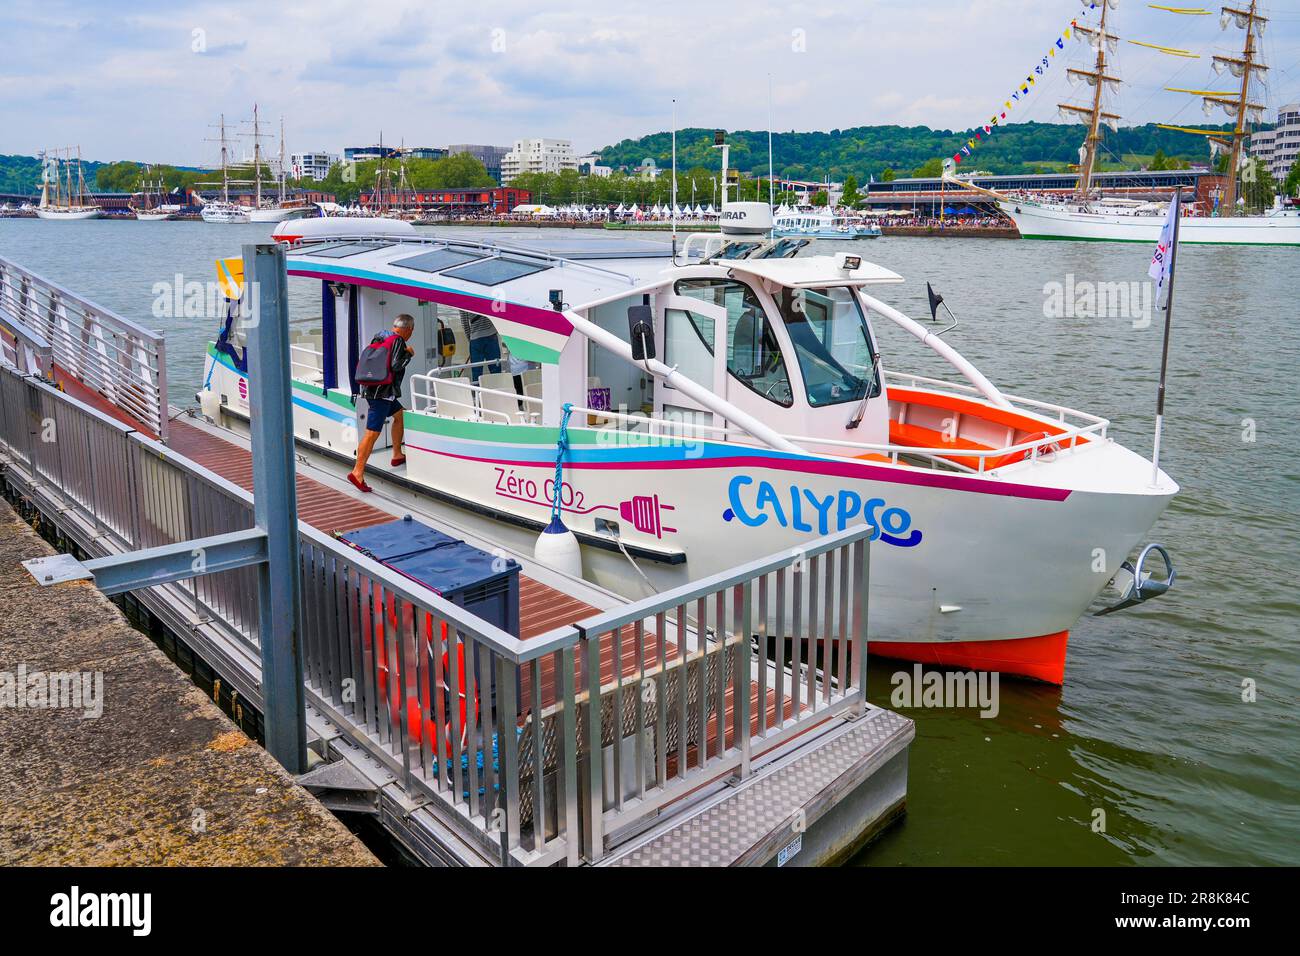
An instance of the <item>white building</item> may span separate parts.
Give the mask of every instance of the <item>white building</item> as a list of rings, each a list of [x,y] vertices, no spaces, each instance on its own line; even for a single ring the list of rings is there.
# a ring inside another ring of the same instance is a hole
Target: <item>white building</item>
[[[1251,135],[1250,154],[1266,164],[1280,188],[1300,154],[1300,103],[1292,103],[1281,107],[1278,112],[1277,123],[1274,130],[1256,132]]]
[[[291,154],[289,175],[293,178],[309,178],[316,181],[325,180],[331,166],[339,162],[339,155],[323,152],[304,152]]]
[[[512,150],[501,159],[501,182],[504,186],[522,173],[557,173],[567,169],[577,169],[578,164],[571,141],[545,138],[515,140]]]
[[[597,154],[590,154],[578,157],[575,161],[580,174],[601,177],[609,177],[612,173],[612,167],[601,164],[601,157]]]

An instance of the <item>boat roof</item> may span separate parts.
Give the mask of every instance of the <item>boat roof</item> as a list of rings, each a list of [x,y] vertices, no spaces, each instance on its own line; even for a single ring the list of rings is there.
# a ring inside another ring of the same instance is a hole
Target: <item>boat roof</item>
[[[671,279],[672,246],[666,241],[565,235],[481,237],[432,234],[347,235],[340,224],[338,234],[290,247],[286,253],[288,274],[379,289],[491,317],[512,353],[522,359],[553,364],[574,328],[563,310],[577,310],[652,288]],[[866,261],[853,270],[842,269],[840,255],[787,259],[693,261],[691,266],[710,265],[782,285],[803,288],[903,281],[901,276]],[[563,309],[553,307],[553,294],[563,301]]]
[[[848,285],[859,286],[903,282],[903,277],[881,266],[862,260],[857,268],[851,270],[839,268],[840,257],[822,255],[784,259],[727,260],[726,265],[734,271],[744,273],[785,286],[797,288],[811,288],[835,285]]]

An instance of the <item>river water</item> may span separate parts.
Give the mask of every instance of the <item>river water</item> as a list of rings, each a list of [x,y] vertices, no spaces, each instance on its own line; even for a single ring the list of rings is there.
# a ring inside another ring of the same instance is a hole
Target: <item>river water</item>
[[[1300,544],[1300,424],[1295,411],[1300,371],[1300,249],[1184,247],[1179,254],[1162,465],[1183,487],[1152,533],[1175,557],[1179,580],[1172,594],[1135,610],[1081,620],[1072,632],[1065,687],[1002,680],[997,717],[983,719],[975,709],[901,709],[918,723],[911,757],[908,816],[853,862],[864,864],[1300,864],[1300,740],[1296,720],[1300,691]],[[946,339],[1005,390],[1107,416],[1117,441],[1150,455],[1163,317],[1150,301],[1146,274],[1151,248],[1140,245],[885,237],[851,247],[907,279],[879,296],[919,319],[927,313],[925,283],[929,279],[960,319]],[[214,320],[154,317],[155,282],[212,281],[214,258],[238,254],[240,243],[267,240],[268,225],[0,220],[0,254],[142,324],[166,331],[171,401],[192,406]],[[1084,307],[1090,283],[1141,282],[1121,316],[1054,308],[1067,290]],[[886,367],[932,374],[943,370],[918,342],[881,335]],[[877,659],[871,667],[871,698],[889,707],[894,674],[911,666]]]

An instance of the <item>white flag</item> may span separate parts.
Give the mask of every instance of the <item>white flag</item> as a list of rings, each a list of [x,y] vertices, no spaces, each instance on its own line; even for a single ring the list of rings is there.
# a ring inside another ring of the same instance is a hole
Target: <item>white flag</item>
[[[1169,273],[1172,256],[1176,222],[1180,212],[1179,190],[1176,190],[1168,210],[1148,272],[1149,276],[1157,281],[1157,292],[1161,288]]]

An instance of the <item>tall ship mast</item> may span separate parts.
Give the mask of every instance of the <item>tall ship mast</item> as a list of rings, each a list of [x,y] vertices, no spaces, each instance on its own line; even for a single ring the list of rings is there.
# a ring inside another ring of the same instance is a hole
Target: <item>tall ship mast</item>
[[[255,103],[253,118],[255,205],[244,210],[248,220],[252,222],[277,222],[304,217],[313,209],[304,203],[287,201],[285,193],[285,152],[284,119],[280,118],[280,135],[278,151],[277,198],[274,202],[264,202],[262,187],[262,157],[260,146],[261,135],[258,108]]]
[[[1067,74],[1072,82],[1081,78],[1092,87],[1092,101],[1089,107],[1065,103],[1058,104],[1058,109],[1065,118],[1076,119],[1082,116],[1087,116],[1088,133],[1080,152],[1079,177],[1075,195],[1082,200],[1088,197],[1097,163],[1102,123],[1117,130],[1120,115],[1103,111],[1103,90],[1109,84],[1113,89],[1122,82],[1118,77],[1107,74],[1107,49],[1114,48],[1120,38],[1107,31],[1107,14],[1114,0],[1102,0],[1100,24],[1096,29],[1075,25],[1076,37],[1092,41],[1096,52],[1094,68],[1090,71],[1069,67]]]
[[[1015,222],[1023,238],[1156,242],[1167,210],[1167,203],[1103,198],[1095,190],[1104,125],[1118,131],[1119,115],[1106,109],[1105,93],[1117,90],[1122,82],[1111,63],[1121,38],[1109,30],[1120,0],[1102,0],[1100,20],[1095,26],[1074,25],[1075,39],[1089,42],[1095,52],[1090,69],[1067,68],[1070,82],[1086,82],[1090,88],[1090,102],[1057,104],[1062,117],[1084,123],[1087,131],[1079,152],[1079,177],[1072,199],[1066,202],[1035,198],[1015,198],[992,192],[1002,211]],[[1255,212],[1242,208],[1239,180],[1247,164],[1245,150],[1252,122],[1263,117],[1265,106],[1252,100],[1252,80],[1268,69],[1260,57],[1258,40],[1268,19],[1260,14],[1260,0],[1249,0],[1248,4],[1221,7],[1221,29],[1234,25],[1246,32],[1241,56],[1213,55],[1210,62],[1216,75],[1227,72],[1241,83],[1230,91],[1166,87],[1169,91],[1200,96],[1207,116],[1220,108],[1235,122],[1232,131],[1155,124],[1161,128],[1206,137],[1212,153],[1226,152],[1229,158],[1218,208],[1184,218],[1179,240],[1187,244],[1300,245],[1300,214],[1280,207]],[[1164,54],[1197,60],[1199,53],[1130,39],[1126,42]],[[1205,15],[1204,9],[1161,8],[1174,15]]]
[[[1221,214],[1231,216],[1237,212],[1238,180],[1243,164],[1243,149],[1249,133],[1247,122],[1262,118],[1265,108],[1262,104],[1250,102],[1252,77],[1260,75],[1269,68],[1260,61],[1256,47],[1257,33],[1261,33],[1269,20],[1259,15],[1257,0],[1251,0],[1248,10],[1225,6],[1221,8],[1220,29],[1227,29],[1231,22],[1245,31],[1244,48],[1239,58],[1214,55],[1213,66],[1216,76],[1227,70],[1232,77],[1241,80],[1236,96],[1229,98],[1211,93],[1202,94],[1206,115],[1221,107],[1231,118],[1235,118],[1235,126],[1229,140],[1210,136],[1210,142],[1228,149],[1229,161]]]
[[[220,143],[221,175],[221,193],[222,197],[220,201],[202,201],[201,216],[205,222],[226,224],[249,222],[248,215],[242,207],[230,201],[229,149],[223,112],[218,122],[219,138],[215,141]],[[207,183],[198,183],[199,186],[212,185]]]

